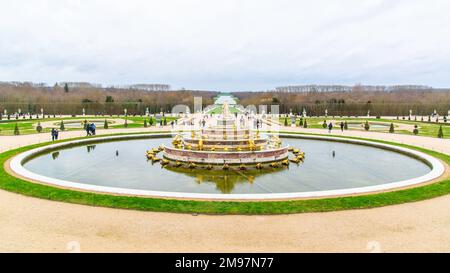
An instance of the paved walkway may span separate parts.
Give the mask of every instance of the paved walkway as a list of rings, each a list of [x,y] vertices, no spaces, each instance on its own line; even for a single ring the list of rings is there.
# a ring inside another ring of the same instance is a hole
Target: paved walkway
[[[145,212],[94,207],[49,201],[24,196],[0,190],[0,251],[6,252],[17,251],[53,251],[57,252],[74,251],[90,252],[94,251],[197,252],[245,252],[293,252],[354,251],[358,252],[383,251],[389,252],[398,251],[439,251],[450,252],[450,195],[425,201],[373,209],[320,213],[268,216],[216,216]],[[343,135],[382,139],[421,146],[450,154],[450,141],[424,137],[370,132],[346,131]],[[0,150],[3,150],[49,140],[49,134],[0,137]],[[120,129],[99,130],[97,134],[161,130],[157,128]],[[327,130],[315,129],[292,128],[291,130],[312,133],[327,133]],[[61,132],[61,138],[83,136],[84,132]]]

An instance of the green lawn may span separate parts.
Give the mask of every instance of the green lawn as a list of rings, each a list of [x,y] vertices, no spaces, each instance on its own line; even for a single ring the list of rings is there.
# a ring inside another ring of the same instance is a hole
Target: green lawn
[[[85,117],[80,116],[80,117],[53,118],[39,119],[32,119],[34,120],[26,119],[15,119],[7,120],[3,119],[0,123],[0,135],[14,135],[14,129],[16,124],[18,125],[20,134],[32,134],[36,133],[36,129],[32,126],[38,122],[49,122],[54,121],[54,122],[74,120],[80,120],[84,119],[89,120],[101,120],[105,119],[109,120],[114,119],[124,119],[124,117],[109,116]],[[143,127],[145,117],[127,117],[126,119],[133,122],[128,123],[128,128],[136,128]],[[125,128],[124,124],[120,125],[109,124],[109,128]],[[50,132],[51,128],[43,128],[42,133]],[[82,130],[77,128],[66,128],[66,131]],[[168,124],[173,120],[177,118],[167,117]],[[152,117],[154,127],[156,125],[155,119],[156,118]],[[150,118],[146,118],[148,123]],[[104,129],[102,127],[98,129]]]
[[[328,120],[332,120],[354,122],[363,122],[367,121],[377,123],[375,122],[392,123],[397,123],[413,125],[418,125],[419,132],[418,136],[424,136],[437,137],[440,124],[442,125],[444,136],[444,138],[450,138],[450,122],[442,124],[431,123],[425,122],[415,121],[401,120],[403,119],[397,120],[380,119],[370,118],[335,118],[329,117]],[[317,128],[323,129],[322,124],[325,118],[309,117],[306,119],[308,124],[308,128]],[[395,133],[402,134],[414,135],[412,131],[400,130],[396,130]],[[283,126],[285,121],[284,116],[278,119]],[[388,132],[388,130],[375,130],[378,132]],[[288,123],[290,127],[290,119],[288,116]],[[298,125],[300,119],[297,119],[296,124]]]
[[[220,114],[222,113],[222,109],[221,106],[217,106],[217,107],[210,111],[209,114]],[[229,108],[229,112],[233,114],[235,113],[239,113],[239,112],[236,107],[232,106],[230,107]]]
[[[28,182],[8,174],[3,167],[6,160],[21,152],[51,143],[51,142],[33,145],[5,152],[0,154],[0,188],[9,191],[35,197],[58,201],[89,205],[128,209],[185,213],[224,214],[278,214],[333,211],[338,210],[371,208],[416,201],[432,198],[450,193],[450,179],[447,178],[439,182],[420,187],[383,193],[346,197],[304,200],[282,201],[237,202],[229,201],[201,201],[175,200],[156,198],[117,196],[64,189]],[[381,141],[377,141],[417,150],[424,152],[440,159],[450,165],[450,156],[418,147]]]

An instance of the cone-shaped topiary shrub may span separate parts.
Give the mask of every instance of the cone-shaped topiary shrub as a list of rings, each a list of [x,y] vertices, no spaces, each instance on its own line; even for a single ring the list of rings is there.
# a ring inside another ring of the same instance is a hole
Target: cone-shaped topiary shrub
[[[107,120],[105,118],[104,125],[104,129],[108,129],[109,125]]]
[[[366,121],[364,127],[365,130],[368,131],[369,131],[370,127],[369,123],[370,122]]]
[[[287,117],[285,117],[284,124],[284,126],[288,126],[288,122]]]
[[[327,123],[325,119],[322,125],[323,128],[327,128]]]
[[[144,119],[144,124],[143,125],[145,128],[148,127],[147,123],[147,119]]]
[[[65,130],[64,122],[62,121],[61,120],[60,126],[60,130],[63,131]]]
[[[392,133],[396,132],[395,131],[393,122],[392,124],[391,122],[389,132]]]
[[[308,126],[306,118],[303,125],[304,128],[307,128]]]
[[[19,128],[17,122],[15,125],[14,131],[14,135],[20,135],[20,133]]]
[[[438,138],[444,138],[443,129],[442,128],[442,124],[439,128],[438,134]]]
[[[414,135],[418,135],[419,132],[418,127],[417,125],[414,125],[414,127],[413,131]]]
[[[36,127],[36,131],[39,133],[41,133],[43,128],[42,127],[39,121]]]

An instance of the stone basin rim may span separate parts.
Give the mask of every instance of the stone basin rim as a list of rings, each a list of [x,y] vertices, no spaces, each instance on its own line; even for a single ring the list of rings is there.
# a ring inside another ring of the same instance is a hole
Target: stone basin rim
[[[218,200],[271,200],[309,198],[321,198],[361,194],[366,194],[408,187],[431,181],[441,176],[445,171],[445,166],[437,159],[429,155],[422,152],[394,145],[364,140],[337,137],[310,135],[284,133],[276,134],[282,137],[330,141],[334,141],[346,143],[370,146],[388,150],[404,154],[422,161],[430,167],[431,171],[422,176],[400,181],[396,181],[379,185],[333,190],[281,193],[247,194],[225,194],[193,193],[143,190],[93,185],[58,179],[37,174],[26,169],[23,165],[28,159],[45,152],[61,148],[101,142],[166,137],[171,137],[173,133],[149,133],[147,134],[134,134],[110,136],[76,140],[47,145],[26,151],[17,155],[10,160],[9,166],[13,173],[31,181],[36,181],[46,185],[77,190],[106,194],[160,198],[193,199]]]

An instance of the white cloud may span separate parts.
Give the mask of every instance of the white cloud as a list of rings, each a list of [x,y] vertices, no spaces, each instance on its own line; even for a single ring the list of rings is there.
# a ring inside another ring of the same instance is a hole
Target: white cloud
[[[352,84],[358,82],[379,84],[416,83],[437,86],[450,86],[450,18],[447,14],[450,9],[450,0],[344,0],[340,1],[256,0],[168,0],[162,1],[134,0],[123,1],[103,0],[0,0],[0,80],[30,80],[39,82],[72,81],[88,81],[109,84],[152,82],[168,83],[176,87],[225,90],[266,89],[285,84],[320,83],[333,83]]]

